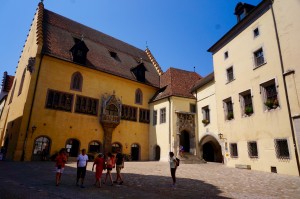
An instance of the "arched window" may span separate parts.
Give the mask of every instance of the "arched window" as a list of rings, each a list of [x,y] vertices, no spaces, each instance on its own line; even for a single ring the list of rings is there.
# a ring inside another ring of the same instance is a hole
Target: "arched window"
[[[112,153],[117,153],[117,149],[120,149],[121,153],[122,151],[122,146],[118,143],[113,143],[112,146]]]
[[[71,90],[81,91],[82,90],[83,78],[80,72],[76,72],[72,75],[71,82]]]
[[[141,89],[137,89],[135,93],[135,103],[138,104],[142,104],[143,100],[143,95]]]
[[[91,143],[90,141],[89,147],[89,151],[88,149],[89,153],[99,153],[101,150],[101,143],[97,141],[92,141]]]

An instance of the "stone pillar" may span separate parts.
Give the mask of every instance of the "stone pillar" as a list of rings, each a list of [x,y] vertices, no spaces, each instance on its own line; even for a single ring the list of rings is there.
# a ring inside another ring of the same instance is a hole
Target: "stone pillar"
[[[104,127],[104,132],[103,147],[104,145],[103,150],[104,154],[110,152],[111,152],[112,136],[112,135],[114,128],[110,127]]]

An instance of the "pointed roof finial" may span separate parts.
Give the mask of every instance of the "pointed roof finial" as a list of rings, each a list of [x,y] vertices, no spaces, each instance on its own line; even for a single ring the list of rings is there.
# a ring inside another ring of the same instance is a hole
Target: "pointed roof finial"
[[[146,40],[146,47],[148,50],[148,45]]]
[[[195,71],[195,66],[193,67],[194,69],[194,73]]]
[[[44,0],[39,1],[42,3],[43,3]]]
[[[83,33],[81,36],[81,41],[83,41],[84,37]]]

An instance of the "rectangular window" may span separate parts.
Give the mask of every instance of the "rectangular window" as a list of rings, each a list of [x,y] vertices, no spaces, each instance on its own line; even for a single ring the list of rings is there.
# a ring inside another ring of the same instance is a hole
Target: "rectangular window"
[[[223,101],[224,110],[225,114],[225,120],[230,120],[234,119],[233,104],[231,98],[231,97],[224,100]]]
[[[202,122],[204,125],[208,125],[210,122],[210,113],[209,106],[206,106],[202,108],[203,119]]]
[[[279,159],[290,159],[289,149],[287,139],[275,139],[275,145],[276,157]]]
[[[238,154],[237,143],[231,143],[230,146],[230,154],[232,158],[237,158],[238,156]]]
[[[265,110],[268,109],[268,110],[272,109],[276,109],[279,105],[277,90],[275,79],[273,79],[265,83],[261,84],[261,92],[265,106]]]
[[[247,91],[240,93],[240,99],[242,114],[242,116],[248,116],[252,115],[254,111],[253,110],[252,98],[251,94],[251,90],[247,90]]]
[[[231,67],[226,70],[227,76],[227,82],[230,82],[234,80],[233,67]]]
[[[126,120],[133,121],[137,121],[137,108],[135,107],[130,106],[126,105],[123,104],[122,107],[121,119]]]
[[[260,49],[254,52],[254,54],[255,66],[257,67],[265,63],[264,54],[263,55],[263,50],[261,47]]]
[[[160,123],[166,123],[166,108],[162,108],[161,110],[160,108]]]
[[[248,142],[248,154],[250,158],[258,158],[258,157],[257,142],[255,141],[250,141],[252,142]]]
[[[80,113],[92,115],[97,115],[98,105],[98,99],[94,99],[92,98],[80,96],[77,95],[76,98],[76,104],[75,111],[76,113]]]
[[[146,109],[141,109],[140,107],[139,112],[139,122],[145,123],[149,123],[150,121],[150,111]]]
[[[254,38],[258,36],[259,36],[259,29],[257,28],[253,30]]]
[[[190,112],[195,113],[196,113],[196,105],[194,104],[190,104]]]
[[[154,127],[157,123],[157,110],[153,110],[153,125]]]
[[[224,59],[227,59],[229,55],[228,56],[228,52],[227,50],[224,54]]]
[[[49,89],[48,91],[46,103],[46,108],[48,109],[61,110],[70,112],[72,111],[73,99],[73,94],[62,92],[51,90]]]

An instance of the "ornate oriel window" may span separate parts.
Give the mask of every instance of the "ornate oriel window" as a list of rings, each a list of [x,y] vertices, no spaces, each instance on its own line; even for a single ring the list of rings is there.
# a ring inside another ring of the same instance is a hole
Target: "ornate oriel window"
[[[71,80],[71,82],[70,89],[73,90],[78,91],[82,91],[83,78],[80,72],[77,72],[73,73]]]
[[[137,89],[135,93],[135,104],[142,104],[143,102],[143,94],[141,90],[142,89]]]
[[[73,94],[51,90],[49,89],[48,91],[46,103],[46,108],[49,109],[61,110],[71,112],[72,108],[73,100]]]
[[[98,109],[98,99],[91,98],[77,95],[76,98],[76,105],[75,112],[78,113],[82,113],[92,115],[97,115]]]

